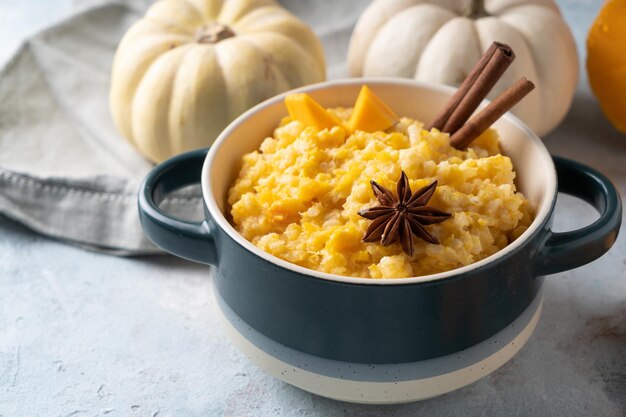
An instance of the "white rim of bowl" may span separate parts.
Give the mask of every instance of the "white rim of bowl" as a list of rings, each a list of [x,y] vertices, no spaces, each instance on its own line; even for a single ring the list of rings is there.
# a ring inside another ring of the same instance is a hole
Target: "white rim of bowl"
[[[302,87],[279,94],[253,107],[238,117],[225,128],[212,145],[203,164],[201,183],[204,200],[210,214],[215,222],[232,238],[244,248],[261,258],[281,267],[303,275],[326,280],[351,284],[382,285],[404,285],[436,281],[456,276],[478,268],[505,256],[514,251],[524,243],[528,237],[534,234],[549,214],[556,194],[556,171],[551,157],[546,147],[536,134],[523,122],[509,112],[502,116],[525,133],[528,138],[539,148],[543,164],[550,168],[550,175],[546,178],[548,191],[529,228],[513,242],[497,252],[481,260],[466,266],[439,273],[407,278],[386,278],[380,279],[374,278],[342,276],[314,270],[291,263],[268,253],[257,247],[238,233],[227,220],[219,208],[215,196],[211,193],[209,181],[209,169],[215,156],[233,131],[245,120],[255,113],[284,99],[287,94],[312,91],[337,86],[370,83],[404,85],[449,93],[456,90],[452,87],[426,83],[414,80],[377,77],[379,78],[356,78],[327,81]]]

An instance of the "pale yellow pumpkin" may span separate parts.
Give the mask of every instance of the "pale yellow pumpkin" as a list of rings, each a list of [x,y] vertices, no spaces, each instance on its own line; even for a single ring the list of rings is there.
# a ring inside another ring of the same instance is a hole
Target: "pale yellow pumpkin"
[[[352,36],[348,56],[350,75],[357,77],[402,77],[455,86],[459,85],[494,40],[511,46],[518,56],[488,96],[492,100],[523,75],[536,84],[536,89],[511,110],[539,135],[546,135],[559,124],[569,110],[576,89],[578,77],[578,58],[574,39],[554,0],[374,0],[359,19]]]
[[[110,106],[114,121],[120,131],[141,153],[154,162],[159,162],[181,152],[210,145],[227,124],[250,107],[272,96],[295,87],[325,80],[325,62],[321,44],[309,27],[272,0],[161,0],[150,7],[145,16],[128,30],[118,47],[113,64],[110,97]]]

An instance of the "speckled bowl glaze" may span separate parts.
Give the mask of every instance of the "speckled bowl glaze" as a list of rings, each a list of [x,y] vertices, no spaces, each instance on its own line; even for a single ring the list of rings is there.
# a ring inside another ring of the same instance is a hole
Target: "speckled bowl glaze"
[[[345,401],[369,403],[393,403],[419,400],[452,391],[484,377],[515,355],[532,334],[541,313],[543,276],[583,265],[604,254],[614,243],[621,220],[621,203],[617,191],[605,176],[586,166],[560,158],[552,158],[538,137],[517,119],[508,113],[495,124],[500,134],[503,153],[511,157],[517,173],[517,185],[535,207],[537,217],[523,235],[498,253],[471,265],[443,273],[412,278],[379,280],[343,277],[309,270],[269,255],[245,240],[228,222],[226,195],[240,168],[242,155],[258,148],[262,140],[271,133],[286,112],[282,94],[256,106],[228,125],[209,151],[200,150],[181,155],[156,167],[146,178],[139,192],[139,213],[146,235],[162,248],[181,257],[215,266],[213,280],[217,302],[225,328],[232,341],[255,363],[277,378],[316,394]],[[429,122],[454,90],[407,80],[367,79],[367,84],[399,114]],[[591,203],[600,213],[599,220],[579,230],[556,234],[550,230],[557,192],[569,193]],[[180,187],[201,182],[206,216],[203,222],[183,221],[165,213],[157,207],[164,195]],[[308,92],[325,107],[351,106],[364,80],[354,79],[316,84],[295,91]]]

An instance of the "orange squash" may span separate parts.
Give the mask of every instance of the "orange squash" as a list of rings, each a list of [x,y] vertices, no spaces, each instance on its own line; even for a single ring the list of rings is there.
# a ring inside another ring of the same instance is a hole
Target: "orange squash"
[[[306,93],[289,94],[285,98],[285,104],[291,118],[300,122],[306,126],[310,126],[316,128],[317,130],[330,129],[334,126],[341,126],[342,124],[340,120],[325,109]]]
[[[385,130],[391,127],[398,119],[397,115],[377,96],[373,92],[367,85],[363,85],[357,98],[354,109],[348,124],[349,130],[352,132],[359,130],[370,132]]]
[[[590,29],[587,40],[587,69],[590,85],[599,102],[604,114],[617,130],[626,133],[626,0],[609,0],[605,4]]]

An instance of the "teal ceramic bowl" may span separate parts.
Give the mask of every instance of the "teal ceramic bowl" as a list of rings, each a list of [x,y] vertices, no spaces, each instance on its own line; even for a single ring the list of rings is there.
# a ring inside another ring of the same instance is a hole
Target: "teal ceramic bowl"
[[[156,167],[146,178],[139,193],[139,211],[144,231],[157,245],[178,256],[214,266],[213,283],[221,317],[230,338],[250,359],[271,374],[291,384],[320,395],[347,401],[370,403],[393,403],[419,400],[448,392],[484,377],[515,355],[533,333],[541,312],[543,276],[581,266],[603,255],[614,243],[621,221],[621,202],[616,189],[606,177],[589,167],[561,158],[552,158],[538,137],[516,118],[508,113],[496,123],[503,152],[511,157],[517,173],[517,185],[535,207],[536,217],[527,231],[503,250],[472,265],[439,274],[410,278],[377,280],[330,275],[294,265],[261,251],[238,234],[227,219],[226,193],[238,174],[243,154],[257,149],[286,113],[282,94],[253,108],[227,127],[211,148],[178,156]],[[449,98],[453,89],[405,80],[367,80],[367,84],[398,113],[428,122]],[[599,220],[579,230],[561,233],[551,231],[557,192],[566,192],[587,201],[600,212]],[[200,181],[204,197],[205,221],[191,222],[173,218],[157,207],[166,193]],[[325,107],[352,106],[363,80],[326,82],[296,90],[308,92]]]

